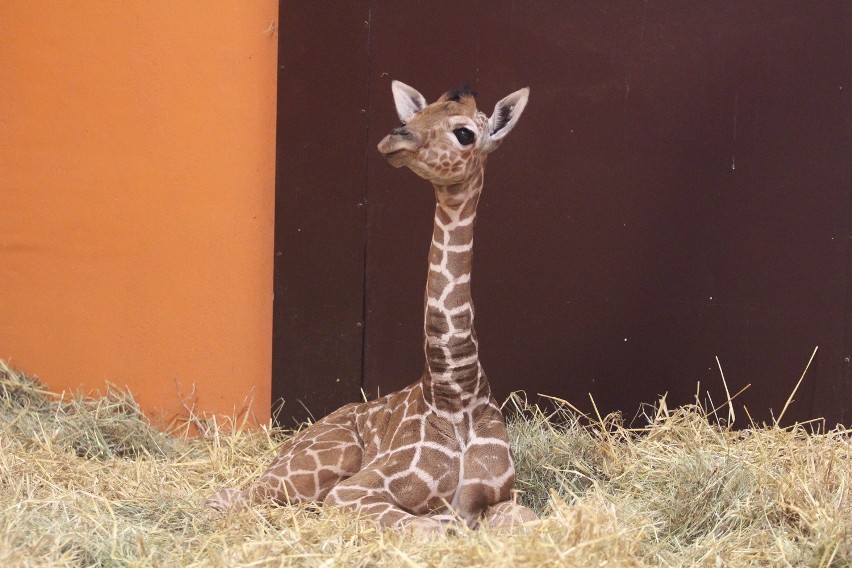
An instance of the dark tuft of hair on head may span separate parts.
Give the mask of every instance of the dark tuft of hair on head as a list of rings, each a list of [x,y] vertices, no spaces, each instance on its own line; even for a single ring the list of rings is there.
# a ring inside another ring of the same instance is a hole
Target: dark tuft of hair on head
[[[467,84],[465,84],[447,92],[446,96],[447,100],[459,102],[462,97],[468,96],[476,98],[477,92]]]

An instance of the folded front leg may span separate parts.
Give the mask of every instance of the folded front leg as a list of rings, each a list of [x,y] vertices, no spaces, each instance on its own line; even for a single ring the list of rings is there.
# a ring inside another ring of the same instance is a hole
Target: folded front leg
[[[441,499],[430,499],[431,493],[426,482],[414,483],[408,476],[386,475],[375,469],[370,469],[361,472],[335,486],[325,498],[324,504],[352,510],[373,519],[379,525],[386,528],[407,529],[422,533],[444,533],[455,521],[451,515],[433,514],[439,511],[430,511],[427,507],[428,502],[440,505]],[[394,489],[403,494],[396,495]]]
[[[485,519],[490,528],[502,531],[511,530],[532,521],[538,520],[538,516],[533,511],[527,507],[511,500],[508,500],[493,504],[486,510]]]

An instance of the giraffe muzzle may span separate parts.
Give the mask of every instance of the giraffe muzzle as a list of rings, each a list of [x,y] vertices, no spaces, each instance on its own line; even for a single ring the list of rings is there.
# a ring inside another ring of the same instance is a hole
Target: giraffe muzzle
[[[379,143],[378,148],[379,152],[386,158],[391,165],[398,168],[406,166],[412,161],[420,145],[420,139],[415,133],[404,127],[395,129],[389,134]]]

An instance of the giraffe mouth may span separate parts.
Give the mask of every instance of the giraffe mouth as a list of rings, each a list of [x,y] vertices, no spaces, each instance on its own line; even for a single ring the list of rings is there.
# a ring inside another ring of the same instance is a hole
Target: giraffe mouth
[[[390,134],[381,141],[378,146],[379,151],[388,161],[392,165],[398,168],[406,166],[413,160],[415,152],[415,148],[410,140],[394,134]]]
[[[413,154],[409,151],[405,149],[398,150],[383,154],[387,161],[393,166],[398,168],[403,167],[409,164],[413,158]]]

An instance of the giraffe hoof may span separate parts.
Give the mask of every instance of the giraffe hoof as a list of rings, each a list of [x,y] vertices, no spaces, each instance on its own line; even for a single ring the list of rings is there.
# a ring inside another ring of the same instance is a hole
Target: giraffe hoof
[[[425,517],[416,517],[406,522],[402,527],[406,531],[418,536],[442,535],[447,533],[447,525],[436,519]]]
[[[218,512],[224,512],[232,508],[240,500],[241,492],[238,488],[227,488],[216,492],[207,499],[206,503],[206,507]]]
[[[487,523],[490,528],[501,532],[506,531],[510,531],[528,526],[528,523],[538,520],[538,516],[530,509],[525,506],[516,503],[512,501],[504,501],[491,506],[486,512]]]

